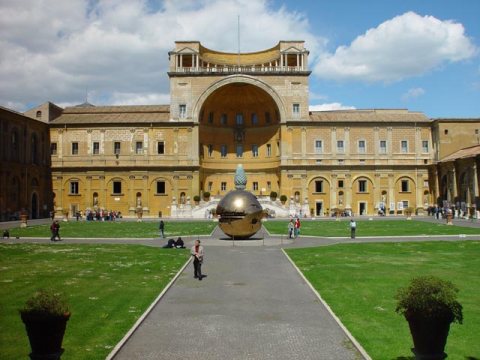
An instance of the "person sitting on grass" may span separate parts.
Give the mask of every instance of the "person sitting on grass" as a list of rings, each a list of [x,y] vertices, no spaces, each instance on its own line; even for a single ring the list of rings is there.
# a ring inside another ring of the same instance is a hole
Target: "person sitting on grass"
[[[175,240],[173,239],[169,239],[166,245],[165,245],[161,248],[175,248]]]
[[[9,230],[7,229],[6,228],[3,232],[3,239],[9,239],[10,237]]]
[[[178,248],[185,248],[184,242],[181,237],[178,237],[175,243],[175,247]]]

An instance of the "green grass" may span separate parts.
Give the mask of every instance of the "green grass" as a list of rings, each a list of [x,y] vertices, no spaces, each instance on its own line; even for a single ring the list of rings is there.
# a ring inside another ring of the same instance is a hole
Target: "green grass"
[[[159,238],[159,222],[114,221],[110,222],[82,221],[72,221],[64,222],[60,221],[60,236],[76,238],[82,237],[89,238]],[[165,221],[165,237],[171,237],[197,235],[207,235],[211,233],[217,224],[212,221],[207,222],[203,221]],[[10,229],[10,237],[51,237],[50,224],[23,228]]]
[[[478,338],[480,331],[480,242],[474,241],[454,242],[342,244],[320,248],[292,249],[287,251],[293,260],[354,336],[375,360],[409,358],[413,355],[410,350],[413,345],[406,320],[394,311],[396,305],[394,297],[398,288],[406,286],[412,277],[420,275],[434,275],[451,281],[460,288],[459,299],[464,308],[464,325],[452,324],[446,350],[449,360],[480,359],[480,342]]]
[[[436,235],[480,234],[480,228],[474,228],[455,226],[448,226],[443,223],[432,223],[410,220],[386,220],[370,221],[367,220],[363,221],[357,221],[356,237],[367,236],[382,236],[387,237],[391,236]],[[303,221],[301,224],[301,235],[328,237],[350,237],[349,219],[343,219],[338,221]],[[271,234],[287,234],[287,229],[288,221],[267,221],[263,224]]]
[[[67,329],[63,344],[65,352],[61,360],[84,359],[104,359],[113,348],[162,290],[188,258],[187,250],[162,249],[137,245],[60,245],[18,244],[14,245],[0,244],[0,359],[5,360],[26,359],[30,351],[28,340],[25,329],[18,312],[29,296],[38,288],[53,288],[66,293],[73,314],[67,324]]]

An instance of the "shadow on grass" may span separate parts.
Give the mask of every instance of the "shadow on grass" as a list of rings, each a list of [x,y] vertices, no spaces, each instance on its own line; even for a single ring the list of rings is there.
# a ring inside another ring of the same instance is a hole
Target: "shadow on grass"
[[[399,357],[391,359],[393,360],[415,360],[415,357],[413,356],[401,356]]]
[[[472,356],[466,356],[465,359],[468,360],[480,360],[480,358]]]

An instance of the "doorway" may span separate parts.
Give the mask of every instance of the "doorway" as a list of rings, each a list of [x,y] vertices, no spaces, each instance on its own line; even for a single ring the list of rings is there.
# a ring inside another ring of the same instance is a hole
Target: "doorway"
[[[366,215],[367,213],[367,203],[365,202],[359,202],[359,210],[358,214],[361,215]]]
[[[31,207],[31,218],[33,219],[37,219],[38,217],[38,197],[36,193],[34,193],[32,194]]]
[[[318,201],[316,202],[315,215],[318,216],[323,216],[323,203],[322,201]]]

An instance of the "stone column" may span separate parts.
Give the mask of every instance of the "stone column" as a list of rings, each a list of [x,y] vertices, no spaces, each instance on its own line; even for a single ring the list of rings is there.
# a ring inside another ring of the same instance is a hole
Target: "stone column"
[[[100,184],[101,190],[102,188],[101,194],[98,195],[101,196],[102,199],[100,204],[99,205],[99,209],[106,209],[108,192],[105,176],[101,175],[103,176],[99,176]]]
[[[389,194],[388,199],[389,204],[386,204],[387,210],[387,215],[391,212],[387,209],[390,209],[390,205],[393,203],[395,207],[393,210],[395,215],[397,212],[396,208],[396,204],[394,182],[394,174],[389,174],[388,177],[388,189],[389,187],[388,194]]]
[[[332,208],[337,207],[338,207],[337,200],[337,174],[333,174],[331,175],[330,190],[330,201],[329,210],[331,213]],[[326,211],[326,209],[323,210]]]
[[[392,127],[387,127],[387,154],[391,156],[393,153],[393,144]]]
[[[334,153],[336,157],[337,154],[337,145],[336,140],[337,142],[336,133],[336,127],[332,127],[331,130],[331,140],[332,152],[332,156]]]
[[[379,209],[378,205],[381,201],[381,194],[380,190],[381,190],[380,182],[381,178],[381,174],[379,173],[375,173],[374,176],[374,189],[373,193],[374,197],[374,204],[375,214],[378,214],[378,209]],[[379,133],[377,132],[376,132],[377,134]]]
[[[374,142],[373,147],[374,145],[374,151],[375,159],[377,159],[379,154],[379,127],[374,127]]]
[[[306,128],[304,127],[302,127],[301,132],[301,148],[302,164],[306,165],[308,161],[306,159]]]
[[[92,177],[89,175],[87,175],[86,178],[86,188],[84,202],[84,209],[91,208],[91,201],[92,197],[91,190],[91,183]],[[93,204],[92,205],[93,207]]]
[[[59,159],[62,159],[63,157],[63,129],[58,129],[58,135],[57,150],[57,154]]]
[[[345,156],[348,158],[350,154],[350,127],[345,127],[344,132],[344,148]]]
[[[148,185],[148,182],[149,178],[146,174],[144,177],[143,175],[143,189],[145,193],[144,196],[142,193],[142,200],[143,210],[143,214],[148,215],[149,215],[150,209],[149,205],[150,195],[150,189]]]
[[[136,209],[135,188],[135,176],[130,174],[129,178],[128,199],[129,216],[134,217],[136,216]]]
[[[421,173],[417,173],[416,186],[416,203],[415,210],[418,208],[424,208],[423,197],[423,174]]]
[[[345,185],[344,183],[345,191],[345,209],[352,209],[351,203],[352,201],[352,189],[351,174],[346,174],[345,177]]]

